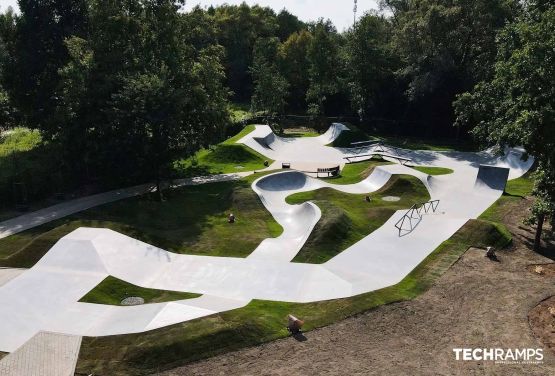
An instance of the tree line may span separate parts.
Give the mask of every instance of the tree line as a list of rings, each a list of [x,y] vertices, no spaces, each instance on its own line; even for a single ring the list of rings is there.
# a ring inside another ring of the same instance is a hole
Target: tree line
[[[230,124],[229,102],[249,103],[253,111],[273,116],[286,114],[307,115],[316,124],[326,116],[354,116],[364,127],[409,134],[422,134],[461,138],[474,136],[485,144],[524,145],[540,162],[537,195],[542,198],[535,210],[544,214],[553,210],[553,149],[553,48],[553,3],[547,0],[380,0],[381,12],[367,12],[350,28],[340,33],[329,19],[306,23],[287,11],[277,12],[262,6],[227,5],[183,11],[184,0],[19,0],[19,14],[7,11],[0,16],[0,121],[3,127],[22,125],[39,130],[53,152],[61,177],[78,182],[94,179],[120,183],[144,180],[159,180],[171,175],[171,161],[221,140]]]

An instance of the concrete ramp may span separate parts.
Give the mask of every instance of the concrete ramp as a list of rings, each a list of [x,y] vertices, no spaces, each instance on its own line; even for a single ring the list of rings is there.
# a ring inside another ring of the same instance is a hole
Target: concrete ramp
[[[510,168],[496,167],[492,166],[480,165],[475,185],[475,189],[488,189],[502,192],[505,190],[508,180],[510,172]]]

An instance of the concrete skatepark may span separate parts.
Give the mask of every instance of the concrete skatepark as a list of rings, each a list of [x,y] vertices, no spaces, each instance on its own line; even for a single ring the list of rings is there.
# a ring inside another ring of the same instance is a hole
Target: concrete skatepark
[[[394,164],[377,167],[370,176],[360,183],[349,185],[335,185],[295,170],[312,172],[321,167],[344,166],[348,158],[354,161],[368,159],[370,155],[380,153],[374,145],[355,149],[340,149],[326,146],[349,128],[336,123],[322,136],[311,138],[287,139],[276,136],[268,126],[259,126],[239,142],[276,161],[277,165],[289,162],[293,170],[264,176],[254,182],[252,187],[264,205],[285,231],[277,238],[264,240],[246,259],[182,255],[174,254],[106,229],[81,228],[61,239],[33,268],[16,274],[0,286],[0,327],[3,334],[0,338],[0,351],[13,352],[39,333],[44,331],[77,336],[103,336],[146,331],[244,306],[254,299],[293,302],[308,302],[349,297],[389,286],[399,282],[445,240],[449,238],[470,219],[476,218],[501,196],[507,179],[515,179],[527,172],[533,163],[533,159],[522,160],[523,150],[508,149],[503,157],[489,151],[473,153],[396,150],[415,165],[450,168],[455,172],[444,176],[431,176],[397,163],[396,158],[389,158]],[[407,210],[397,212],[380,228],[322,265],[299,264],[290,262],[303,246],[321,216],[320,208],[309,202],[299,205],[288,205],[284,200],[291,194],[327,187],[348,193],[369,193],[379,190],[396,174],[414,175],[426,186],[432,199],[440,202],[437,213],[425,215],[406,236],[400,236],[395,225]],[[78,302],[83,296],[109,275],[142,287],[203,294],[198,298],[174,302],[127,307],[98,305]],[[0,232],[7,236],[20,230],[5,230],[2,225]],[[130,191],[134,195],[144,191],[135,189]],[[40,217],[49,218],[46,211]]]

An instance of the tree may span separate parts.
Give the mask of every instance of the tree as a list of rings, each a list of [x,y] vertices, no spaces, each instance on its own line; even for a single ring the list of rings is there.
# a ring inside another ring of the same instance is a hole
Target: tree
[[[455,104],[458,124],[476,127],[472,131],[480,140],[500,147],[521,145],[537,159],[538,163],[534,193],[536,200],[533,210],[534,217],[532,222],[537,224],[535,249],[539,250],[542,228],[546,215],[553,213],[555,208],[555,131],[555,63],[555,6],[537,6],[533,1],[523,16],[518,21],[506,26],[499,36],[498,54],[492,79],[480,82],[472,92],[461,95]]]
[[[300,32],[307,26],[294,15],[290,13],[284,8],[277,16],[277,25],[278,23],[277,32],[277,36],[281,42],[286,41],[292,34]]]
[[[361,118],[365,118],[368,114],[376,114],[384,109],[388,104],[387,95],[394,80],[394,73],[399,64],[392,51],[390,42],[391,36],[391,28],[389,22],[381,16],[369,13],[365,15],[357,22],[356,26],[347,33],[346,38],[347,42],[345,47],[346,65],[345,70],[348,77],[348,83],[352,107],[357,112]]]
[[[280,45],[278,56],[279,69],[289,85],[288,107],[294,111],[306,111],[306,97],[309,85],[309,74],[310,64],[308,58],[308,50],[312,40],[312,35],[306,29],[297,33],[291,34],[287,40]]]
[[[251,68],[254,84],[254,93],[252,99],[252,107],[253,111],[262,111],[271,116],[274,116],[282,113],[286,104],[286,98],[288,94],[288,83],[279,71],[276,63],[278,55],[279,43],[278,38],[262,38],[257,41],[255,45],[253,66]]]
[[[318,117],[324,115],[326,99],[331,95],[338,93],[340,85],[339,80],[340,75],[339,66],[339,45],[337,32],[331,21],[319,20],[312,28],[312,39],[308,50],[309,72],[309,87],[307,92],[308,112],[311,116]]]
[[[24,116],[28,125],[43,131],[45,137],[49,137],[51,133],[49,128],[55,124],[55,117],[54,112],[59,105],[58,98],[55,93],[60,81],[58,70],[66,64],[69,57],[64,43],[65,39],[75,35],[84,37],[88,19],[88,5],[86,0],[69,1],[65,0],[19,0],[20,13],[17,17],[13,55],[9,65],[10,75],[5,80],[6,87],[14,103]]]
[[[240,5],[225,5],[215,8],[214,18],[218,31],[218,41],[226,50],[225,66],[228,86],[233,92],[236,100],[243,101],[250,99],[252,95],[252,80],[250,68],[253,64],[253,50],[257,39],[276,36],[278,26],[275,13],[271,8],[256,6],[249,7],[245,2]]]
[[[161,199],[161,180],[171,176],[171,164],[177,158],[191,155],[201,147],[220,139],[228,122],[228,90],[223,86],[224,72],[221,64],[223,49],[206,38],[206,30],[199,28],[198,33],[188,28],[193,20],[180,12],[180,4],[170,0],[136,0],[130,1],[111,0],[93,3],[90,10],[90,32],[87,40],[77,37],[69,38],[66,42],[70,60],[60,71],[61,83],[57,91],[61,104],[58,113],[59,126],[55,130],[55,140],[66,145],[65,150],[77,151],[71,160],[102,180],[121,183],[148,179],[156,181],[158,195]]]
[[[406,95],[410,105],[408,116],[422,118],[435,125],[435,133],[451,134],[454,130],[451,126],[454,119],[452,104],[456,95],[471,90],[476,83],[491,76],[491,70],[496,54],[495,36],[497,31],[518,14],[520,1],[514,0],[386,0],[381,2],[383,7],[388,8],[393,14],[392,20],[394,27],[393,44],[404,65],[398,72],[399,80],[406,83]]]

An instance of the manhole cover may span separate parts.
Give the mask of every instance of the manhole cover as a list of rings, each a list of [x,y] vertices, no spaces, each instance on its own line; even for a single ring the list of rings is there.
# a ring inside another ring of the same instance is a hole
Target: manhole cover
[[[385,196],[387,197],[383,197],[382,200],[388,202],[397,202],[401,200],[401,198],[396,196]]]
[[[121,305],[126,306],[128,306],[141,305],[145,303],[144,299],[140,297],[128,297],[121,301]]]

